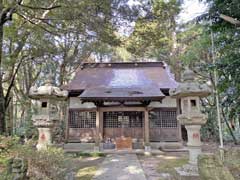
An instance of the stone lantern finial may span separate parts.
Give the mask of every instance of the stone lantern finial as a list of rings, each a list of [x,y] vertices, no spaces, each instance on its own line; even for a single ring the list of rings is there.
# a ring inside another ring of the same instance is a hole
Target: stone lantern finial
[[[51,72],[48,76],[49,77],[45,80],[44,85],[47,86],[53,86],[54,82],[53,81],[53,76]]]
[[[195,75],[193,71],[189,69],[189,67],[187,67],[187,68],[184,72],[182,78],[184,83],[185,82],[190,82],[195,80]]]

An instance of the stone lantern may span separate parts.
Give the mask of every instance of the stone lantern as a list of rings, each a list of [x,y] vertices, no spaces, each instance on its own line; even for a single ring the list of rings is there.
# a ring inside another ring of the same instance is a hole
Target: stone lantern
[[[177,120],[181,123],[179,124],[185,125],[186,131],[187,129],[188,140],[187,144],[189,151],[189,163],[193,165],[197,165],[197,158],[198,156],[201,152],[201,148],[200,131],[201,125],[205,124],[207,120],[207,116],[206,115],[201,113],[200,100],[201,97],[205,97],[209,95],[211,91],[211,89],[205,84],[201,84],[197,82],[196,81],[194,72],[189,69],[187,69],[183,74],[183,82],[179,84],[179,86],[175,89],[171,89],[169,94],[173,97],[178,98],[181,100],[181,111],[179,115],[177,116]]]
[[[61,101],[66,100],[68,93],[69,92],[60,90],[60,88],[53,86],[53,83],[50,77],[42,86],[38,87],[34,86],[30,88],[29,96],[30,98],[38,101],[38,110],[37,114],[32,117],[34,125],[38,128],[39,135],[37,147],[38,150],[44,148],[45,148],[52,143],[52,130],[55,125],[60,119],[60,115],[58,106],[58,102]]]

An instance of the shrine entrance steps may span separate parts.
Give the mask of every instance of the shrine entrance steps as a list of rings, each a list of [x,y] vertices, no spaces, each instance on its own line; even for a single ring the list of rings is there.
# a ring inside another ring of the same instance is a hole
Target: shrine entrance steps
[[[181,142],[162,142],[154,143],[152,142],[150,143],[151,147],[151,152],[154,154],[158,154],[162,152],[163,151],[168,151],[173,152],[180,151],[184,151],[186,150],[183,146]],[[94,143],[67,143],[60,146],[61,147],[63,148],[65,152],[93,152],[94,150]],[[135,147],[134,143],[132,149],[119,150],[115,149],[107,149],[103,148],[103,144],[101,142],[100,151],[101,152],[108,154],[106,153],[144,153],[144,147],[142,148],[133,148]]]

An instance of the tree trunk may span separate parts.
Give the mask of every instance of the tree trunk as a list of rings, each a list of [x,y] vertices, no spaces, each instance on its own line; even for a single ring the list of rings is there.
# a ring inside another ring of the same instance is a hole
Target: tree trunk
[[[5,102],[3,88],[2,82],[3,78],[2,65],[2,56],[3,40],[3,25],[1,25],[0,28],[0,134],[6,133],[5,132],[6,128],[5,127]],[[3,10],[3,4],[2,0],[0,0],[0,12],[4,11]]]
[[[12,114],[14,114],[13,110],[14,112],[13,103],[13,93],[11,93],[11,99],[8,107],[5,107],[6,109],[5,117],[6,125],[5,124],[6,128],[6,134],[11,135],[12,135],[13,131],[13,121],[14,115]]]

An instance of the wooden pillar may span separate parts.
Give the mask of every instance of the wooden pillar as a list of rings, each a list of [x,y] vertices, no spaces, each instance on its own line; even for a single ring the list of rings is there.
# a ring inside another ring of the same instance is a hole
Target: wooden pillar
[[[67,102],[66,107],[67,105],[66,111],[66,115],[65,122],[66,120],[65,134],[65,143],[67,143],[69,139],[69,126],[70,114],[69,109],[70,111],[70,102],[68,99]]]
[[[178,129],[179,132],[178,135],[179,136],[178,139],[180,142],[183,142],[182,134],[182,130],[181,125],[179,122],[180,121],[177,121]],[[176,99],[177,111],[177,116],[181,114],[181,99],[179,98]]]
[[[96,127],[95,142],[95,146],[96,150],[95,148],[96,151],[98,149],[99,151],[100,139],[100,135],[99,137],[100,133],[100,113],[99,108],[97,108],[96,115]]]
[[[144,115],[144,144],[145,146],[149,146],[149,113],[147,108],[145,108]]]
[[[100,143],[103,139],[103,113],[100,109],[100,111],[99,114],[100,112],[99,116],[100,120],[99,118],[99,131]]]

